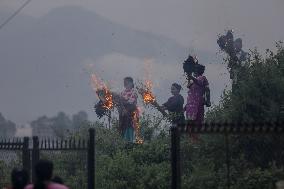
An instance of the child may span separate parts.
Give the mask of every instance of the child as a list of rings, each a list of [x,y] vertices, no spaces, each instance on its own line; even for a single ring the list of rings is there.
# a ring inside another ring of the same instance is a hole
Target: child
[[[184,116],[183,103],[184,105],[184,98],[180,95],[180,91],[182,88],[179,84],[175,83],[173,83],[171,87],[171,92],[173,96],[169,98],[167,102],[162,105],[162,107],[164,110],[168,110],[170,119],[173,124],[183,124],[185,119]]]
[[[125,89],[121,93],[122,101],[121,106],[119,112],[119,127],[122,135],[125,140],[129,142],[134,142],[134,124],[133,119],[135,118],[132,116],[136,116],[139,114],[135,113],[137,110],[137,99],[138,97],[135,91],[133,79],[130,77],[125,77],[124,80],[124,85]]]

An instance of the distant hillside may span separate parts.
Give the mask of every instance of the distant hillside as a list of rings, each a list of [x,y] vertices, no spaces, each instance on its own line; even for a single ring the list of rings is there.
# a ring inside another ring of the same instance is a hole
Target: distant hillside
[[[1,59],[0,80],[0,86],[1,90],[0,101],[1,106],[0,111],[17,121],[22,120],[31,120],[44,114],[55,114],[60,111],[71,113],[77,112],[79,110],[92,110],[93,95],[89,85],[89,77],[82,73],[82,60],[91,59],[95,61],[108,54],[117,53],[140,59],[149,58],[154,58],[160,62],[167,64],[176,64],[182,62],[189,50],[174,41],[165,37],[135,30],[112,22],[94,13],[79,7],[62,7],[50,12],[46,15],[38,19],[24,15],[19,15],[4,28],[0,32],[0,55]],[[200,52],[200,56],[205,60],[211,55]],[[1,20],[8,14],[0,13]],[[115,70],[109,70],[110,73]]]

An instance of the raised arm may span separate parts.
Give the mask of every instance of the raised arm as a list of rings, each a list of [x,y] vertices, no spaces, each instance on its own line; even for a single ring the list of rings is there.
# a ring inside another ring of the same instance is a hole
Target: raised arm
[[[189,75],[189,79],[190,79],[195,83],[200,86],[203,86],[204,85],[203,81],[196,78],[191,75]]]

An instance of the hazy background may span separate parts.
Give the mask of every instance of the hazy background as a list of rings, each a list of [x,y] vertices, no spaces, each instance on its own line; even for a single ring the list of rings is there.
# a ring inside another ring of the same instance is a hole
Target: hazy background
[[[218,47],[216,43],[217,35],[227,29],[234,29],[236,37],[243,37],[245,51],[257,47],[263,52],[267,48],[274,49],[275,41],[284,39],[284,25],[282,24],[284,16],[284,0],[184,0],[50,0],[32,0],[13,20],[0,30],[0,111],[7,118],[19,124],[23,124],[33,120],[42,115],[52,116],[61,111],[71,114],[82,110],[87,111],[92,120],[96,119],[92,108],[97,99],[90,85],[90,74],[95,73],[109,83],[113,89],[118,91],[122,89],[122,79],[126,76],[131,76],[136,79],[142,79],[145,75],[145,62],[151,66],[150,75],[154,83],[154,90],[159,102],[165,101],[170,95],[169,90],[171,83],[176,81],[183,84],[184,80],[181,63],[187,57],[189,52],[197,55],[201,63],[206,65],[206,75],[210,83],[213,102],[218,103],[219,97],[226,86],[230,86],[226,65],[221,65],[222,54],[218,53]],[[20,0],[0,0],[0,24],[26,1]],[[183,93],[185,98],[186,89]]]

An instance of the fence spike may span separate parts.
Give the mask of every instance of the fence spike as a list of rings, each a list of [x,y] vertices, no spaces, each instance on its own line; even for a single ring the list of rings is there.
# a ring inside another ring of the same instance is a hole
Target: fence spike
[[[86,143],[84,138],[83,141],[83,148],[86,148]]]
[[[81,146],[81,139],[79,137],[78,143],[78,147],[80,150]]]
[[[23,141],[22,143],[20,138],[17,138],[18,149],[22,149],[21,148],[23,145]]]
[[[76,141],[74,137],[73,140],[73,148],[76,149]]]
[[[64,140],[60,139],[60,144],[61,150],[63,147],[63,141]]]
[[[41,140],[40,143],[39,148],[43,148],[43,140]]]
[[[58,144],[59,146],[58,140],[57,138],[56,141],[56,149],[58,149]]]
[[[14,138],[10,139],[10,149],[13,149],[14,147]]]
[[[44,142],[45,150],[47,147],[47,139],[45,137]]]
[[[50,147],[51,143],[50,142],[50,138],[48,138],[48,149],[52,148]]]
[[[69,142],[68,140],[69,144],[69,149],[73,148],[72,147],[71,145],[72,141],[72,138],[69,138]]]

